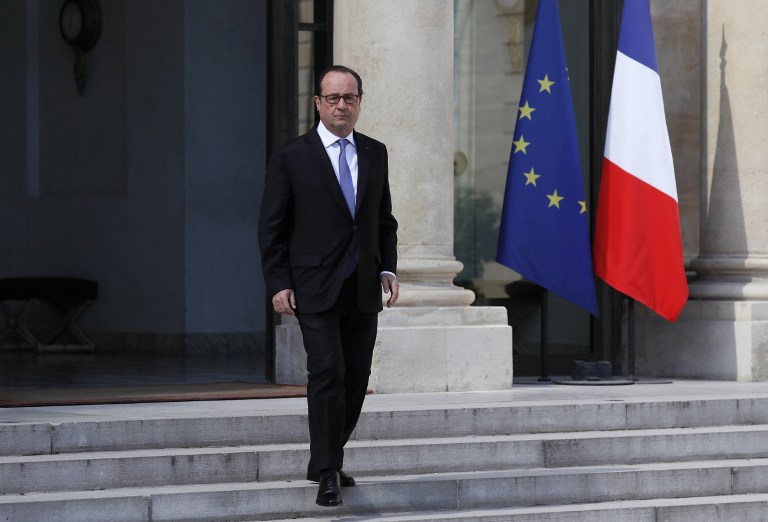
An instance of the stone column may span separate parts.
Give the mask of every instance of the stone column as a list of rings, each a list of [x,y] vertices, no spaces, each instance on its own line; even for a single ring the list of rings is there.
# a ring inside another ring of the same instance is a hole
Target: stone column
[[[753,58],[768,53],[768,43],[763,34],[768,15],[768,4],[761,2],[727,3],[713,1],[703,3],[702,126],[702,148],[700,253],[689,263],[697,277],[690,285],[690,299],[677,325],[661,327],[648,345],[646,368],[686,377],[738,380],[765,380],[768,376],[768,206],[764,203],[768,190],[768,150],[765,146],[765,138],[768,134],[768,98],[760,94],[761,86],[768,84],[768,63]]]
[[[390,179],[395,217],[400,221],[398,278],[401,284],[399,305],[381,313],[370,386],[376,392],[469,390],[510,388],[512,381],[512,337],[504,307],[470,307],[475,294],[451,283],[463,266],[453,255],[453,160],[452,129],[453,105],[453,3],[443,0],[336,0],[334,23],[334,61],[357,70],[363,79],[364,95],[357,129],[388,145]],[[293,363],[282,364],[281,346],[296,345],[300,336],[292,322],[278,328],[277,372],[279,381],[297,380],[301,373],[297,353]],[[292,375],[283,374],[280,368],[289,368]]]
[[[402,306],[426,305],[443,306],[470,305],[474,299],[474,293],[451,284],[462,267],[453,254],[453,4],[442,0],[414,1],[407,0],[379,1],[340,0],[335,3],[334,36],[334,55],[336,63],[348,65],[361,73],[365,92],[358,129],[379,139],[388,145],[394,211],[400,222],[399,237],[399,277],[403,285]]]
[[[755,88],[768,83],[768,64],[749,58],[768,51],[768,42],[760,32],[768,19],[768,4],[760,2],[727,6],[718,2],[707,2],[706,7],[707,22],[706,47],[706,86],[704,144],[705,170],[703,174],[701,254],[691,265],[699,275],[699,282],[692,286],[692,297],[702,299],[755,300],[762,301],[768,299],[768,206],[765,201],[768,190],[768,148],[764,145],[768,132],[768,96],[756,96]]]

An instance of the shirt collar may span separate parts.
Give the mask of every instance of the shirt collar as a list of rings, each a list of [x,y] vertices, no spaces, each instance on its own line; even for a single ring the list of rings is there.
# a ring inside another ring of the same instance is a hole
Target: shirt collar
[[[324,125],[321,120],[318,125],[317,131],[325,148],[327,148],[338,141],[340,138],[329,131]],[[354,133],[355,132],[352,132],[345,138],[355,147]]]

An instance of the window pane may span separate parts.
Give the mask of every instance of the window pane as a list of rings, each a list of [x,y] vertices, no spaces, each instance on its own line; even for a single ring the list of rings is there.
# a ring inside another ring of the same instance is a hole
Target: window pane
[[[299,23],[314,23],[314,0],[298,0],[299,14]],[[279,0],[282,1],[287,1],[285,0]]]
[[[314,45],[314,41],[315,33],[308,31],[298,31],[298,100],[298,130],[299,134],[303,134],[311,129],[315,121],[313,99],[313,93],[314,71],[313,67]]]

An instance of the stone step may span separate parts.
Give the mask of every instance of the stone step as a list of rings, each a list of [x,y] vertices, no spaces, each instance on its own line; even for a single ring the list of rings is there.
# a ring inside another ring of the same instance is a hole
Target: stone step
[[[762,494],[768,481],[768,458],[757,459],[576,467],[552,469],[532,469],[376,477],[360,477],[358,487],[344,489],[344,506],[331,510],[314,505],[316,486],[305,482],[260,482],[110,489],[101,491],[12,494],[0,496],[0,519],[8,521],[52,520],[104,521],[157,521],[174,520],[201,521],[271,519],[433,511],[518,508],[528,506],[558,506],[590,503],[704,497]],[[708,520],[695,517],[687,520]]]
[[[409,474],[416,470],[422,473],[437,473],[526,468],[551,468],[593,465],[647,463],[763,457],[768,454],[768,425],[738,426],[600,432],[596,431],[563,433],[368,441],[351,441],[345,451],[348,472],[356,476]],[[309,455],[308,444],[275,444],[269,445],[216,448],[183,448],[74,453],[51,455],[0,457],[0,494],[108,489],[127,487],[286,480],[303,480]]]
[[[674,462],[704,460],[758,458],[768,456],[768,425],[698,428],[683,428],[602,432],[593,431],[583,432],[415,439],[399,441],[352,441],[345,449],[345,470],[355,476],[411,474],[415,469],[422,473],[439,473],[528,468],[554,468],[599,465]],[[303,470],[309,458],[308,447],[287,445],[271,447],[259,453],[259,480],[279,480],[303,478]]]
[[[389,405],[386,398],[372,402],[363,412],[353,439],[360,440],[428,438],[438,433],[449,437],[462,436],[621,430],[759,424],[768,424],[768,397],[693,398],[667,399],[587,399],[579,401],[542,401],[518,402],[485,400],[489,395],[477,395],[479,402],[467,402],[468,394],[456,394],[463,402],[436,405],[420,403]],[[307,443],[308,432],[305,402],[287,399],[276,403],[280,409],[257,411],[248,408],[256,402],[240,401],[249,404],[222,405],[219,411],[206,409],[198,416],[159,407],[151,412],[137,409],[135,418],[127,414],[64,416],[61,421],[41,415],[44,420],[25,422],[0,422],[0,455],[10,456],[126,449],[225,447],[255,444],[288,443]]]
[[[765,522],[768,511],[768,494],[747,494],[684,498],[605,502],[573,505],[486,509],[472,509],[449,511],[436,511],[415,513],[349,516],[342,518],[346,522],[432,522],[436,521],[459,522],[563,522],[585,521],[596,522],[693,522],[714,521]],[[302,518],[301,522],[327,522],[329,518]],[[291,522],[297,519],[281,519],[272,522]]]

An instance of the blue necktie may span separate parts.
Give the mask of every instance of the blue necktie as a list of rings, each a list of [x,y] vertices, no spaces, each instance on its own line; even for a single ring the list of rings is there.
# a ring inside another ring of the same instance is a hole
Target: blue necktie
[[[339,165],[339,182],[349,210],[352,217],[354,218],[355,212],[355,196],[350,167],[347,162],[345,152],[348,140],[343,138],[338,140],[340,146]],[[357,253],[355,249],[351,254],[345,270],[345,278],[350,276],[355,271],[357,263]]]
[[[353,184],[350,167],[347,162],[345,150],[349,140],[341,138],[343,139],[338,140],[340,146],[339,165],[339,182],[348,207],[351,215],[354,217],[355,213],[355,196]]]

